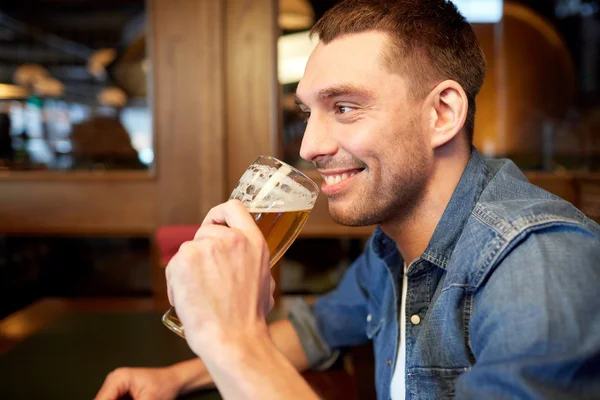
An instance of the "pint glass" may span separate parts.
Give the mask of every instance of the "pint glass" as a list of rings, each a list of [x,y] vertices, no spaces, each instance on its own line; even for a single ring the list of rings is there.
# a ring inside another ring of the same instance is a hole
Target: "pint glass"
[[[301,172],[277,159],[269,156],[259,156],[248,168],[238,182],[230,197],[241,201],[252,216],[266,240],[270,254],[270,265],[273,267],[297,237],[304,225],[315,203],[319,190],[317,184]],[[184,338],[184,329],[172,306],[163,316],[162,321],[171,330]]]

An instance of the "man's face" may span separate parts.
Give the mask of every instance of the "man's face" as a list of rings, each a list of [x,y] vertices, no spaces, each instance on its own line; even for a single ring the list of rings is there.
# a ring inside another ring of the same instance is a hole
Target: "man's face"
[[[382,55],[387,45],[387,35],[378,31],[342,36],[327,44],[319,43],[310,57],[304,75],[297,89],[297,96],[301,109],[309,116],[300,154],[305,159],[312,162],[324,178],[322,190],[329,200],[329,211],[335,221],[345,225],[358,226],[387,223],[408,216],[422,196],[430,170],[432,154],[424,135],[420,104],[409,100],[406,79],[398,74],[390,72],[382,62]]]

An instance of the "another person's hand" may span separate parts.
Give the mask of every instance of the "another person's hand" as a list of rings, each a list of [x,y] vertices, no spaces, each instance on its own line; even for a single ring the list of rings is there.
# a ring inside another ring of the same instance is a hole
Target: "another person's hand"
[[[213,208],[208,214],[192,241],[184,243],[168,265],[166,271],[169,300],[176,310],[185,330],[186,339],[191,349],[200,357],[218,341],[233,341],[242,337],[250,338],[254,335],[268,336],[265,316],[273,305],[274,282],[270,275],[269,252],[265,239],[249,213],[240,201],[233,200]]]
[[[119,368],[108,374],[95,399],[96,400],[115,400],[120,398],[129,394],[135,400],[166,400],[175,399],[180,393],[182,386],[178,379],[176,373],[168,368]]]

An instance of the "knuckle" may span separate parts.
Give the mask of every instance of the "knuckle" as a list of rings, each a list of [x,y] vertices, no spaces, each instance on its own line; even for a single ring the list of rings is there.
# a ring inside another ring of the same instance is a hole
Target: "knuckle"
[[[209,214],[212,213],[217,210],[223,205],[221,204],[217,204],[219,205],[216,205],[210,208],[209,212],[208,212]]]
[[[112,371],[108,374],[107,379],[111,379],[112,380],[117,379],[128,374],[128,369],[124,367],[120,367]]]
[[[185,241],[180,247],[178,254],[179,258],[185,263],[191,263],[197,257],[203,247],[198,245],[197,241]]]
[[[214,237],[208,237],[204,239],[203,238],[202,246],[198,249],[198,253],[206,252],[211,254],[222,247],[222,241],[220,238]]]
[[[248,238],[241,230],[237,229],[231,229],[230,231],[228,240],[230,245],[233,249],[245,251],[248,247],[250,243]]]
[[[238,208],[242,207],[245,208],[242,202],[238,199],[230,199],[232,200],[228,200],[226,204],[227,204],[228,207],[233,207]]]
[[[182,254],[183,255],[187,255],[195,251],[194,247],[194,242],[192,241],[186,241],[182,243],[178,251],[178,253]]]
[[[228,238],[231,243],[237,245],[244,243],[246,238],[242,231],[238,229],[232,228],[228,230]]]

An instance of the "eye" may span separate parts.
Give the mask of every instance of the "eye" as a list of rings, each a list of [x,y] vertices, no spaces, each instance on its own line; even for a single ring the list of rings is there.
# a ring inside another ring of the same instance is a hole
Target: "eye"
[[[309,110],[303,110],[302,113],[304,117],[304,122],[307,122],[310,117],[311,113]]]
[[[355,109],[351,107],[343,105],[336,105],[335,108],[335,112],[339,114],[345,114]]]

